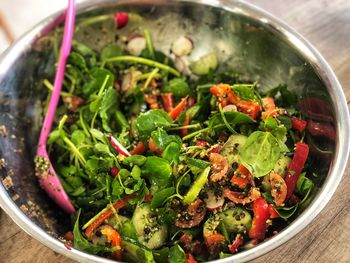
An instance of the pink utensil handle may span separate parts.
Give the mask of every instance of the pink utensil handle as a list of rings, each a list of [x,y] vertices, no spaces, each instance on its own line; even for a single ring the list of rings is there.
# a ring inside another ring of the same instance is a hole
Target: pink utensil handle
[[[65,70],[67,59],[70,53],[72,40],[74,31],[75,18],[75,14],[76,10],[75,0],[69,0],[68,8],[66,14],[65,24],[63,37],[57,70],[54,83],[54,90],[53,90],[48,108],[43,124],[39,139],[39,147],[45,146],[46,148],[47,139],[51,130],[57,106],[59,101]]]

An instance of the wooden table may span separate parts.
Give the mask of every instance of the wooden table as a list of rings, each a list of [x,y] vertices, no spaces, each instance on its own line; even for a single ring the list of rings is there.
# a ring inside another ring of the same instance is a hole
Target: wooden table
[[[249,1],[269,11],[288,23],[311,42],[323,55],[333,68],[343,87],[349,105],[350,100],[350,0],[311,0],[307,1],[301,0],[288,1],[272,0],[249,0]],[[337,191],[327,206],[313,221],[309,226],[290,241],[264,256],[254,261],[254,263],[271,262],[350,262],[350,171],[349,166]],[[72,263],[73,261],[52,251],[19,229],[5,213],[0,211],[0,262],[49,262]]]

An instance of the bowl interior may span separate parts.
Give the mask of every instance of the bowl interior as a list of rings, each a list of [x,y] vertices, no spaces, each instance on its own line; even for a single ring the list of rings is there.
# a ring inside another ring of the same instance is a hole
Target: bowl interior
[[[327,87],[328,83],[320,77],[320,71],[310,58],[306,58],[306,53],[299,50],[275,27],[265,20],[252,18],[244,5],[235,3],[230,10],[191,2],[133,1],[106,2],[96,5],[88,4],[80,7],[77,19],[78,25],[88,17],[106,14],[111,14],[117,10],[132,12],[134,17],[126,28],[117,31],[112,20],[80,28],[74,38],[96,50],[132,34],[140,32],[146,28],[150,30],[155,48],[168,54],[172,42],[182,35],[187,35],[193,40],[195,48],[189,59],[195,60],[209,52],[216,52],[220,61],[220,71],[234,70],[245,79],[259,82],[261,89],[266,89],[285,84],[298,94],[298,107],[309,120],[326,123],[335,129],[337,121],[335,114],[335,103],[330,96]],[[48,93],[40,82],[46,78],[52,81],[55,70],[55,61],[54,50],[49,38],[55,34],[60,34],[63,30],[52,31],[58,20],[50,19],[36,29],[42,32],[28,45],[24,45],[22,41],[3,55],[0,73],[0,125],[5,125],[1,128],[0,141],[0,176],[7,194],[31,221],[54,237],[59,238],[71,228],[69,216],[65,215],[46,195],[40,187],[34,173],[33,161],[42,120],[42,103]],[[310,171],[316,175],[315,181],[321,190],[334,158],[337,138],[324,138],[307,133],[305,138],[312,147],[313,161],[310,165]],[[4,65],[5,58],[10,62]]]

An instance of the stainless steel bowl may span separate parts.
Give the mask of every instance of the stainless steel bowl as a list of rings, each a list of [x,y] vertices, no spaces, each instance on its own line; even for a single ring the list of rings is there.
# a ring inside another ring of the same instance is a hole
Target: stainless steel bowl
[[[232,68],[252,80],[258,80],[263,88],[269,88],[281,83],[287,83],[290,88],[297,92],[300,98],[298,106],[308,118],[327,123],[336,130],[336,138],[317,138],[308,133],[307,139],[313,143],[313,162],[311,169],[318,172],[317,184],[320,188],[313,200],[299,216],[287,228],[271,239],[257,246],[216,262],[241,262],[250,260],[270,251],[287,241],[309,224],[327,203],[336,189],[346,166],[349,150],[349,116],[344,94],[332,70],[319,53],[305,40],[290,28],[269,14],[251,5],[237,1],[221,0],[181,0],[177,1],[147,0],[87,0],[78,6],[78,21],[97,14],[111,13],[117,10],[131,11],[142,16],[144,20],[135,22],[120,32],[127,35],[141,27],[150,29],[156,48],[168,53],[171,42],[180,35],[186,34],[192,37],[196,46],[190,59],[194,59],[209,51],[216,51],[222,62],[221,70]],[[0,205],[20,227],[36,239],[57,252],[81,262],[113,262],[106,259],[88,254],[74,249],[68,250],[61,241],[64,233],[70,228],[68,216],[52,203],[40,188],[34,175],[33,161],[42,115],[40,104],[45,95],[39,83],[42,78],[52,78],[55,70],[53,52],[45,39],[63,19],[63,10],[43,21],[11,46],[0,58],[0,125],[5,125],[9,131],[7,136],[0,135],[0,176],[3,183],[0,187]],[[96,49],[114,41],[115,35],[112,23],[104,25],[111,30],[106,33],[94,25],[75,36]]]

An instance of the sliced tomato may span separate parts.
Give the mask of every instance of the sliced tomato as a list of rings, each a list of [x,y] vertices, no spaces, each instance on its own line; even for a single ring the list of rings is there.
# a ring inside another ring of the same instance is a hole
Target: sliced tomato
[[[135,147],[130,153],[132,154],[130,155],[141,155],[145,153],[147,149],[145,145],[144,146],[143,142],[139,142]]]
[[[217,255],[222,249],[225,244],[225,237],[221,234],[214,231],[211,235],[207,236],[204,237],[205,243],[207,247],[210,254],[213,255]]]
[[[186,259],[185,263],[197,263],[197,262],[191,253],[187,253],[186,255]]]
[[[113,258],[117,260],[121,260],[122,258],[123,250],[121,247],[122,243],[122,239],[119,233],[112,227],[108,225],[102,226],[101,233],[108,238],[106,239],[111,242],[111,247],[114,248],[114,247],[118,247],[116,251],[114,252],[113,253]]]
[[[274,172],[271,172],[269,176],[271,187],[271,194],[274,200],[275,205],[277,206],[281,206],[283,205],[287,195],[287,186],[283,178],[278,174]]]
[[[235,185],[242,189],[246,188],[248,184],[252,184],[253,179],[251,174],[248,169],[241,164],[240,164],[236,170],[232,178],[231,179],[231,184],[234,185]]]
[[[242,112],[247,114],[248,115],[253,119],[256,119],[258,116],[260,111],[260,107],[259,103],[255,102],[248,101],[244,100],[240,100],[240,101],[236,103],[237,109]]]
[[[222,154],[215,153],[211,152],[213,153],[210,153],[209,158],[211,165],[211,173],[210,177],[211,181],[215,182],[219,181],[225,177],[228,171],[229,166],[227,161],[226,158],[221,155]]]
[[[168,113],[170,117],[174,120],[178,118],[178,117],[184,109],[187,103],[188,96],[187,96],[181,100],[176,106],[175,108],[174,108]]]
[[[210,92],[218,98],[218,100],[222,107],[224,107],[229,104],[230,100],[234,99],[233,96],[234,96],[232,90],[230,86],[226,84],[216,84],[218,85],[214,85],[210,88]]]
[[[237,204],[240,204],[245,205],[254,201],[260,197],[261,196],[260,192],[258,188],[252,187],[250,191],[247,196],[245,193],[241,192],[232,191],[228,189],[224,189],[224,197],[228,198],[229,199],[233,202]]]

